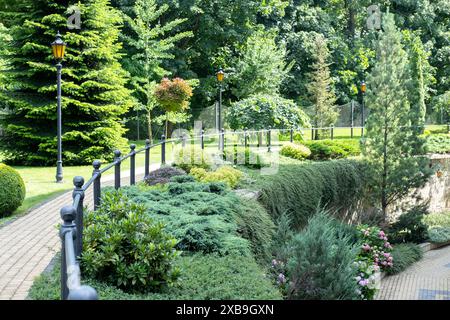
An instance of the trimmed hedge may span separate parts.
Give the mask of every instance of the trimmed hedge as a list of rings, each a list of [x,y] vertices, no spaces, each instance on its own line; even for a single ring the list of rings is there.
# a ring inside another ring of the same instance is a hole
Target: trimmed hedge
[[[25,197],[26,191],[24,182],[19,173],[14,169],[9,166],[0,163],[0,217],[4,217],[9,215],[13,213],[22,203]]]
[[[284,145],[281,149],[280,155],[299,160],[303,160],[307,158],[311,155],[311,150],[307,147],[303,145],[291,143]]]
[[[279,170],[277,174],[268,176],[260,182],[261,193],[260,200],[271,216],[276,219],[284,213],[290,214],[292,218],[292,225],[294,229],[299,229],[303,227],[309,218],[316,210],[318,206],[337,210],[351,207],[355,202],[363,197],[363,193],[365,186],[365,163],[353,160],[335,160],[330,161],[299,165],[280,165]]]
[[[349,156],[356,156],[361,153],[359,141],[351,139],[339,139],[335,140],[325,139],[327,140],[322,140],[308,141],[304,144],[310,149],[311,153],[308,159],[315,160],[324,160],[345,158]]]

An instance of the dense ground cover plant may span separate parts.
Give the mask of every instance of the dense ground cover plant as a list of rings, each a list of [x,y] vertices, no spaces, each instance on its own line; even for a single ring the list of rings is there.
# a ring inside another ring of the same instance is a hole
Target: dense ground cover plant
[[[164,184],[169,182],[171,177],[177,176],[184,175],[187,173],[186,172],[180,169],[169,166],[165,166],[150,172],[149,175],[144,178],[145,183],[148,185]]]
[[[83,282],[96,288],[100,300],[223,300],[230,299],[235,300],[244,299],[267,300],[282,299],[279,291],[271,282],[257,263],[250,257],[235,255],[220,256],[213,254],[181,255],[175,262],[175,267],[181,270],[180,277],[174,286],[163,288],[160,292],[132,293],[126,292],[117,287],[95,279],[89,278],[83,275]],[[51,272],[45,272],[34,282],[29,294],[30,298],[34,300],[60,300],[60,261],[56,258],[54,267]]]
[[[326,207],[330,209],[348,209],[364,196],[365,180],[365,175],[364,165],[362,162],[350,160],[337,160],[333,161],[321,162],[307,164],[288,164],[279,166],[279,170],[277,174],[268,176],[258,182],[261,192],[260,201],[272,216],[275,219],[286,213],[291,215],[293,229],[297,230],[304,226],[309,217],[315,212],[318,205]]]
[[[359,141],[354,139],[339,139],[333,140],[328,139],[324,140],[316,140],[304,142],[311,151],[309,158],[313,160],[324,160],[344,158],[350,156],[356,156],[361,153]]]
[[[15,211],[22,203],[25,197],[26,190],[25,189],[25,185],[23,180],[18,172],[12,168],[4,164],[0,163],[0,218],[9,215]]]
[[[190,174],[195,177],[198,181],[205,182],[225,182],[229,187],[234,188],[238,185],[240,181],[243,176],[242,172],[229,166],[222,166],[215,170],[216,171],[208,172],[202,168],[191,168]]]
[[[448,212],[446,213],[436,213],[430,214],[424,217],[423,220],[426,225],[428,229],[428,236],[431,242],[440,243],[444,243],[450,241],[450,213]]]
[[[419,261],[423,256],[423,249],[416,244],[412,243],[402,243],[400,244],[394,245],[392,252],[393,261],[395,261],[392,267],[387,269],[385,273],[391,274],[395,274],[399,273],[404,270],[415,262]]]
[[[428,205],[424,204],[413,207],[405,213],[400,215],[397,221],[390,226],[389,231],[392,243],[403,243],[407,242],[420,243],[424,242],[428,238],[427,231],[427,227],[423,220],[424,216],[429,215],[428,209]]]
[[[289,299],[358,299],[357,285],[353,278],[356,272],[354,263],[358,249],[353,246],[349,237],[339,232],[331,218],[325,212],[317,212],[309,221],[306,228],[294,236],[289,246],[290,255],[286,263],[286,274],[279,273],[277,277],[278,283],[283,286],[287,283],[287,295]],[[275,268],[282,262],[273,260],[272,264]]]
[[[164,225],[146,214],[144,205],[132,202],[127,196],[120,191],[103,193],[100,207],[96,212],[88,211],[85,216],[84,242],[83,253],[81,258],[83,270],[87,275],[128,291],[138,291],[157,290],[164,286],[172,284],[177,278],[180,271],[172,266],[179,253],[175,248],[177,241],[164,230]]]
[[[247,200],[243,200],[233,192],[227,189],[225,183],[215,182],[205,183],[193,182],[193,176],[176,176],[162,188],[140,186],[126,187],[122,188],[123,192],[133,201],[144,205],[147,214],[157,221],[164,223],[167,231],[177,239],[176,249],[194,252],[229,254],[236,253],[244,255],[249,255],[253,252],[259,256],[264,252],[273,229],[273,223],[265,210],[260,206],[254,206],[253,211],[249,211]]]
[[[290,143],[285,145],[281,148],[280,154],[284,156],[299,160],[303,160],[307,158],[311,155],[311,150],[307,147],[303,145],[299,144]]]
[[[426,151],[430,153],[450,153],[450,134],[436,134],[432,135],[429,135],[427,138],[426,147]]]
[[[365,225],[361,225],[357,227],[360,247],[359,253],[355,262],[358,268],[358,273],[356,280],[359,286],[359,293],[363,299],[373,299],[376,292],[376,281],[377,281],[375,272],[388,270],[393,267],[394,263],[392,255],[392,245],[388,242],[388,238],[384,231],[377,227]]]

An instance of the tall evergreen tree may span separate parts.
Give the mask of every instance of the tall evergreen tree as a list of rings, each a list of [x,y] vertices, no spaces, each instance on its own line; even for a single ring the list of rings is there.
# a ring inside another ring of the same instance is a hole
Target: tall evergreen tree
[[[366,137],[363,150],[365,157],[372,166],[375,180],[373,186],[375,192],[378,196],[380,206],[385,218],[389,205],[405,196],[412,188],[419,187],[427,180],[429,172],[427,166],[427,160],[421,157],[415,157],[416,149],[409,143],[418,133],[411,125],[411,118],[419,116],[418,111],[410,106],[408,88],[411,83],[411,75],[407,53],[402,44],[402,34],[397,30],[392,13],[386,13],[383,17],[383,26],[384,32],[380,32],[379,39],[375,45],[376,49],[376,63],[368,79],[367,106],[370,112],[367,122]]]
[[[77,4],[81,12],[81,29],[68,30],[66,9],[73,3],[69,1],[55,0],[18,0],[13,6],[2,6],[1,16],[9,17],[10,33],[14,40],[6,58],[10,67],[7,90],[0,93],[0,97],[11,110],[11,114],[3,122],[5,136],[1,137],[0,146],[5,152],[7,162],[28,165],[53,165],[56,161],[56,77],[55,63],[49,45],[55,38],[56,31],[60,30],[68,46],[66,56],[63,62],[62,78],[63,160],[65,164],[77,164],[88,163],[95,159],[111,159],[113,149],[123,146],[126,141],[122,137],[125,130],[119,122],[120,118],[132,105],[129,90],[125,88],[126,74],[119,62],[121,45],[118,41],[119,31],[123,22],[117,11],[110,6],[108,0],[89,0]]]
[[[170,7],[166,4],[158,6],[156,0],[137,0],[134,5],[131,16],[126,16],[126,21],[132,32],[128,35],[123,35],[127,45],[131,47],[128,51],[130,56],[124,58],[124,66],[130,73],[132,77],[132,86],[141,108],[146,110],[147,114],[147,119],[149,139],[152,140],[152,112],[156,105],[154,94],[154,89],[161,78],[170,73],[162,67],[163,61],[173,59],[174,55],[171,52],[177,42],[187,37],[192,36],[192,32],[186,31],[169,35],[175,28],[186,21],[186,19],[176,19],[163,25],[160,22],[160,18]]]
[[[332,81],[328,63],[329,53],[326,42],[323,36],[318,35],[314,42],[315,56],[316,60],[312,66],[313,70],[309,75],[310,81],[306,86],[309,97],[309,101],[311,105],[310,110],[311,121],[313,126],[317,128],[324,127],[328,127],[336,122],[338,115],[335,105],[336,98],[332,86]],[[315,139],[318,139],[319,135],[319,131],[315,130]]]

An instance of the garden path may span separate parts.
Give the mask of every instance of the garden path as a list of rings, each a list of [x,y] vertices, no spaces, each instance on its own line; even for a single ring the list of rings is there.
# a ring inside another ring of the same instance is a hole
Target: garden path
[[[439,249],[429,251],[425,253],[423,259],[408,268],[399,274],[386,277],[381,281],[381,287],[376,297],[377,300],[450,300],[450,245]]]
[[[61,222],[59,211],[64,205],[68,205],[72,203],[72,191],[63,194],[33,209],[27,214],[0,227],[0,300],[11,299],[18,300],[22,300],[26,298],[36,276],[40,275],[50,263],[56,253],[60,251],[60,239],[58,233],[57,225]],[[93,208],[93,202],[92,187],[86,192],[85,203],[89,208]],[[102,178],[102,186],[113,186],[113,175]],[[123,172],[121,178],[121,184],[125,185],[129,184],[129,173]],[[144,168],[138,168],[136,171],[137,181],[143,178],[144,172]],[[150,170],[154,170],[158,168],[160,164],[155,164],[151,166]]]

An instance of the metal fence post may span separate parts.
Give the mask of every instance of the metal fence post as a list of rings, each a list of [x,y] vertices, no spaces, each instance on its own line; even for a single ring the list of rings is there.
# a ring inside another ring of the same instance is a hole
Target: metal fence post
[[[121,176],[120,171],[121,163],[120,158],[121,154],[120,150],[115,150],[114,153],[115,157],[114,158],[115,163],[116,161],[115,168],[115,178],[114,185],[116,190],[119,189],[121,184],[120,177]]]
[[[351,129],[350,134],[351,132],[351,138],[353,138],[354,134],[353,123],[351,125],[350,131]]]
[[[334,125],[332,124],[330,128],[331,140],[335,139],[334,138]]]
[[[220,137],[220,148],[221,152],[224,152],[225,145],[224,138],[224,128],[221,128]]]
[[[311,128],[311,140],[314,140],[314,128]]]
[[[73,192],[73,196],[74,200],[77,195],[79,196],[78,206],[74,209],[76,209],[75,224],[77,233],[76,240],[76,251],[75,251],[77,258],[81,256],[82,248],[82,244],[83,222],[83,205],[85,193],[82,188],[84,184],[84,178],[80,176],[76,176],[73,180],[73,185],[74,183],[75,188]]]
[[[131,155],[130,156],[130,185],[135,185],[135,161],[136,154],[135,150],[136,146],[135,144],[131,144],[130,147],[130,151]]]
[[[145,172],[144,176],[145,178],[149,175],[150,165],[150,140],[148,139],[146,140],[145,149]]]
[[[185,148],[186,146],[186,144],[187,138],[185,133],[183,133],[182,136],[181,141],[182,139],[182,148]]]
[[[271,129],[270,126],[267,132],[267,138],[268,152],[271,152]]]
[[[204,150],[204,134],[205,132],[202,128],[201,133],[201,149]]]
[[[293,137],[294,131],[292,127],[290,130],[290,140],[291,144],[293,141]]]
[[[447,132],[450,133],[450,123],[447,123]]]
[[[161,144],[161,165],[165,165],[166,161],[165,154],[165,149],[166,139],[165,135],[162,135],[161,138],[162,143]]]
[[[67,283],[67,268],[66,262],[65,239],[65,234],[70,231],[74,236],[76,232],[76,228],[74,222],[73,222],[76,216],[76,209],[72,206],[64,206],[60,211],[60,215],[63,221],[63,223],[60,228],[60,235],[62,247],[61,252],[61,299],[66,300],[69,294],[69,289]]]
[[[93,193],[94,207],[94,211],[96,211],[100,205],[101,191],[101,174],[99,168],[100,170],[101,163],[98,159],[93,162],[94,171],[93,169],[93,176],[96,175],[96,178],[94,179],[93,186]]]
[[[248,145],[246,144],[248,144],[248,140],[247,131],[249,129],[245,128],[244,129],[244,151],[246,150]]]

